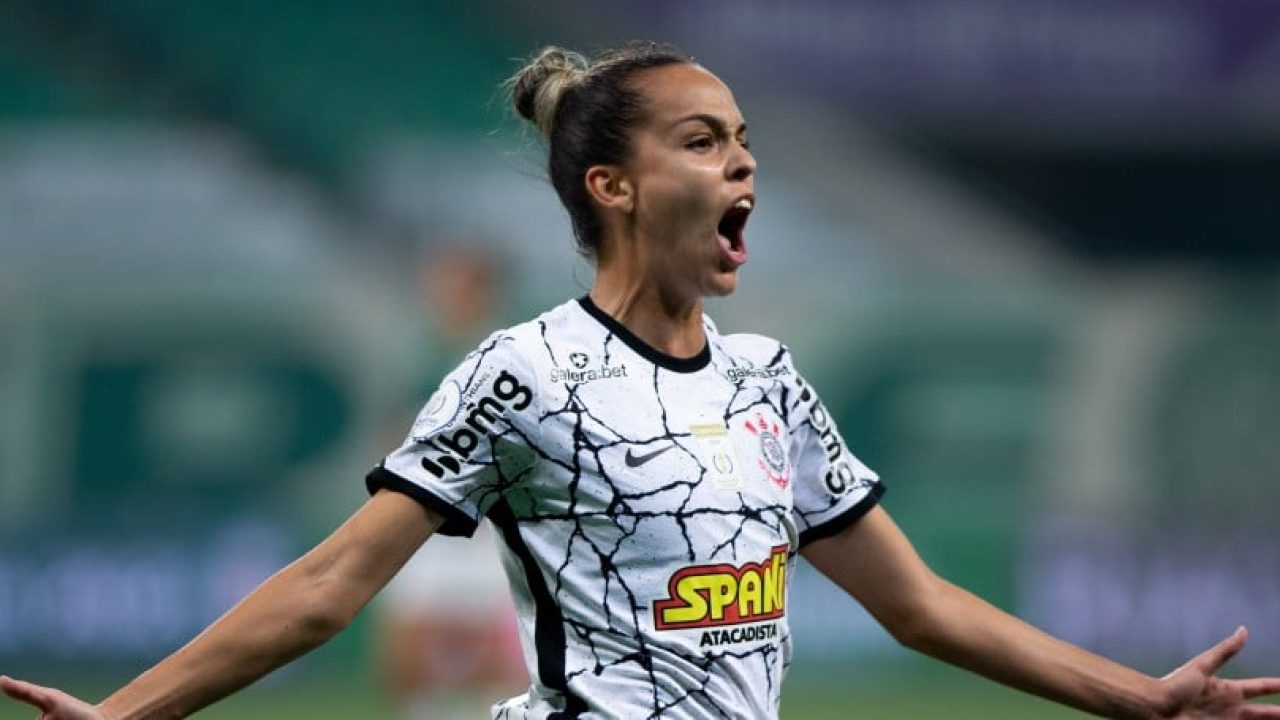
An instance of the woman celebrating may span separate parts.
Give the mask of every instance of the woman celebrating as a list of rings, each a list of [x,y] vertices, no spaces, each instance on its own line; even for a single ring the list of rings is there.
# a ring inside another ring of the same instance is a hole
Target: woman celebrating
[[[1280,679],[1222,680],[1215,673],[1246,642],[1243,629],[1162,679],[1154,679],[1052,638],[939,578],[927,568],[878,502],[880,480],[850,453],[813,389],[797,374],[786,346],[756,335],[721,335],[702,312],[703,297],[731,294],[748,253],[743,228],[756,203],[746,125],[730,91],[719,79],[675,50],[645,43],[610,52],[593,61],[548,48],[515,78],[514,107],[547,137],[551,180],[569,213],[580,249],[598,268],[591,293],[486,339],[444,382],[419,415],[405,443],[366,478],[373,497],[328,539],[265,583],[199,637],[94,708],[56,690],[5,679],[4,691],[41,709],[46,719],[183,717],[225,696],[327,640],[342,628],[433,532],[468,536],[485,516],[498,528],[533,685],[526,694],[495,706],[496,718],[775,718],[792,644],[787,624],[787,578],[799,553],[860,602],[901,643],[1018,688],[1104,716],[1126,718],[1280,718],[1280,707],[1246,704],[1247,698],[1280,691]]]

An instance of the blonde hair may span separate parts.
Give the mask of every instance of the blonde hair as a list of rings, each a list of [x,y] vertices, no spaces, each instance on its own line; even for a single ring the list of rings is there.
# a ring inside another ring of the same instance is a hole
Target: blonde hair
[[[583,82],[590,68],[590,62],[581,54],[550,45],[538,52],[531,61],[510,79],[512,99],[516,110],[522,117],[533,124],[545,138],[550,138],[555,112],[565,92]]]

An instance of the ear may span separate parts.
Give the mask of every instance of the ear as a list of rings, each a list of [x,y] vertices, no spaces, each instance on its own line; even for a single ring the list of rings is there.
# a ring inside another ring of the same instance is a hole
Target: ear
[[[615,165],[597,165],[588,168],[584,179],[588,194],[602,207],[630,214],[634,207],[634,197],[633,186],[620,167]]]

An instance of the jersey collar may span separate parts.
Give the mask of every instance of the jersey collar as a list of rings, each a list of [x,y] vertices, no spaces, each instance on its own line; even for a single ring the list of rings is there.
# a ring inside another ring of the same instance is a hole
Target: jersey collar
[[[711,357],[709,342],[696,355],[686,358],[679,358],[663,353],[642,340],[614,318],[599,308],[587,294],[577,299],[579,304],[586,312],[597,320],[633,350],[654,364],[669,371],[680,373],[693,373],[701,370],[709,364]]]

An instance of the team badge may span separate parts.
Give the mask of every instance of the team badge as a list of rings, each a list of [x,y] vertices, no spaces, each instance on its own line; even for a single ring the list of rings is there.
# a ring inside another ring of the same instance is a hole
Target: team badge
[[[749,420],[745,421],[745,428],[760,441],[760,457],[757,462],[762,471],[779,489],[784,490],[788,487],[790,481],[786,450],[780,438],[780,430],[777,423],[769,421],[761,414],[757,414],[756,421]]]
[[[577,369],[582,370],[589,364],[589,357],[586,353],[580,352],[571,352],[569,358],[572,365]]]

